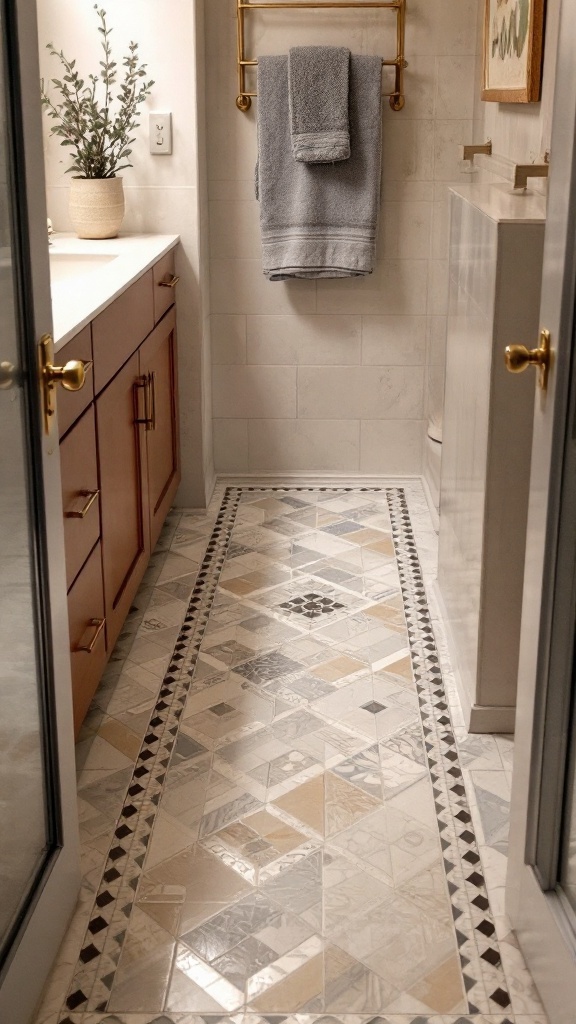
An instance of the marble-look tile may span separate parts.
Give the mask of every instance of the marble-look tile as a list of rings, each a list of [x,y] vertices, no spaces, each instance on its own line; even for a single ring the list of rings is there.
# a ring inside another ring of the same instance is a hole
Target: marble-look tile
[[[439,819],[424,742],[388,504],[384,492],[244,489],[208,622],[201,628],[199,656],[184,662],[194,668],[158,804],[149,804],[152,826],[134,905],[126,905],[119,964],[111,963],[112,988],[107,1017],[116,1024],[210,1024],[210,1015],[239,1024],[262,1024],[261,1014],[286,1016],[290,1024],[314,1024],[325,1013],[336,1024],[366,1024],[375,1017],[387,1024],[467,1024],[467,1003],[440,846]],[[99,893],[109,842],[154,705],[174,633],[184,611],[224,493],[221,487],[207,516],[176,516],[154,559],[134,623],[126,631],[85,728],[80,749],[80,802],[87,876],[82,914],[76,916],[67,962],[58,966],[43,1017],[57,1010],[70,983],[95,893]],[[541,1010],[504,913],[505,836],[511,748],[509,738],[467,737],[459,730],[462,765],[514,1013],[537,1018]],[[404,485],[426,580],[435,572],[436,538],[419,484]],[[439,619],[434,619],[450,702],[456,700]],[[504,1024],[504,1016],[474,1014],[472,1024]],[[244,336],[240,314],[230,317],[239,340]],[[265,341],[265,331],[251,341],[254,358]],[[310,616],[293,610],[303,601]],[[77,1024],[92,1024],[90,1011]]]

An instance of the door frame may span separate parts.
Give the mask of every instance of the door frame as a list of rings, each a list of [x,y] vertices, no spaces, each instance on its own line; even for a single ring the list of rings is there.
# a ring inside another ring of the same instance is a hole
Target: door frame
[[[29,1024],[75,907],[81,879],[76,798],[74,745],[61,488],[57,424],[53,424],[50,435],[42,435],[41,464],[35,468],[44,492],[45,563],[42,568],[48,577],[41,582],[49,587],[46,609],[51,639],[53,669],[52,726],[55,733],[54,754],[54,775],[59,781],[60,824],[59,845],[54,849],[22,921],[0,983],[0,1019],[15,1024]],[[27,302],[26,345],[30,368],[35,367],[40,336],[52,332],[52,320],[47,240],[43,145],[39,83],[38,38],[35,4],[27,0],[14,0],[6,5],[10,36],[10,68],[13,87],[8,91],[16,132],[16,166],[22,193],[19,240],[26,269]],[[35,394],[40,414],[40,386]],[[31,368],[28,387],[32,388],[33,372]]]
[[[562,0],[555,94],[540,326],[552,332],[553,361],[547,392],[536,391],[521,637],[509,857],[506,897],[507,909],[522,950],[553,1024],[573,1024],[576,1001],[576,938],[560,894],[554,887],[560,824],[559,811],[563,777],[561,755],[566,749],[566,712],[572,669],[574,586],[572,574],[576,552],[573,538],[566,536],[565,500],[572,497],[563,485],[567,453],[573,444],[570,396],[574,368],[573,349],[576,285],[576,64],[573,58],[573,41],[576,31],[576,0]],[[537,841],[539,819],[548,833],[546,842]],[[537,346],[537,339],[526,339],[529,347]]]

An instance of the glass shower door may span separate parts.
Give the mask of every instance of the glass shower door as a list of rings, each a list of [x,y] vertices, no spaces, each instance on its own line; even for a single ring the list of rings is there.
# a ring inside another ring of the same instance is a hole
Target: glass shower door
[[[50,678],[42,629],[43,612],[37,584],[43,570],[37,518],[42,505],[35,468],[34,419],[26,386],[31,370],[24,347],[23,268],[19,266],[17,213],[11,191],[6,86],[2,53],[0,63],[0,537],[0,961],[5,958],[23,912],[29,902],[50,851],[58,841],[57,782],[53,776],[48,723]]]
[[[28,1024],[76,901],[79,876],[70,674],[60,474],[57,429],[44,429],[38,353],[40,336],[51,329],[51,315],[43,171],[37,40],[34,5],[27,0],[0,0],[0,1022],[8,1024]]]

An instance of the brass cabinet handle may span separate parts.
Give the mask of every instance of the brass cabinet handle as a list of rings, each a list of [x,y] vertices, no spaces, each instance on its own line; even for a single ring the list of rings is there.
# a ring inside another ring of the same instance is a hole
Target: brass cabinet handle
[[[144,425],[147,431],[151,429],[150,404],[150,384],[149,375],[141,375],[134,381],[135,407],[135,423]],[[144,390],[144,417],[140,416],[138,393],[139,390]]]
[[[70,360],[63,366],[57,366],[53,365],[54,353],[54,348],[52,336],[47,334],[40,339],[40,373],[43,395],[45,430],[49,433],[53,415],[55,411],[54,394],[55,385],[59,383],[68,391],[78,391],[85,385],[86,373],[84,363],[79,360]]]
[[[514,373],[522,373],[528,366],[533,365],[538,368],[538,387],[546,391],[548,375],[551,363],[550,332],[542,329],[540,336],[540,344],[538,348],[530,350],[524,345],[510,345],[505,348],[505,360],[508,371]]]
[[[79,652],[92,653],[93,650],[105,626],[106,620],[104,619],[93,618],[91,619],[82,636],[74,652]]]
[[[84,519],[92,506],[99,496],[99,490],[97,489],[94,491],[83,490],[78,492],[78,496],[74,500],[72,507],[67,510],[65,514],[65,518],[80,519]],[[81,499],[86,499],[79,509],[77,506]]]
[[[152,431],[156,431],[156,372],[154,370],[148,374],[148,390],[150,398],[150,404],[149,409],[150,409],[148,430]]]
[[[159,286],[171,288],[175,288],[179,281],[180,277],[170,273],[167,273],[162,281],[159,282]]]

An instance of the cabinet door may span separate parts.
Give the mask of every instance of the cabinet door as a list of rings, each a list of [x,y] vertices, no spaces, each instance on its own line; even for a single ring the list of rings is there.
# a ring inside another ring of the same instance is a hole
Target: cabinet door
[[[144,510],[145,477],[143,431],[139,409],[141,394],[138,353],[136,352],[96,400],[97,431],[100,471],[102,541],[103,568],[108,642],[110,650],[116,641],[146,567],[150,549],[148,517]]]
[[[145,427],[148,493],[148,509],[150,528],[151,548],[155,545],[180,481],[180,462],[179,455],[175,312],[173,307],[140,348],[140,372],[146,383],[147,401],[147,422]]]

